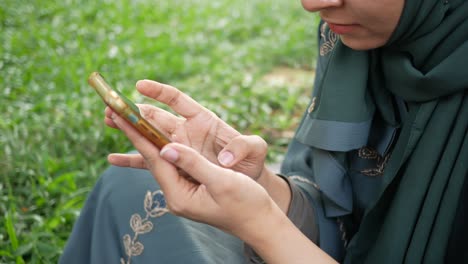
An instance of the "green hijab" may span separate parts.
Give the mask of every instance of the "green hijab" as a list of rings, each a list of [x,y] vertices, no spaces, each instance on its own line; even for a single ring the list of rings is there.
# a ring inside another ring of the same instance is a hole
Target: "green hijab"
[[[343,45],[336,45],[323,83],[332,88],[338,83],[346,85],[347,89],[361,91],[363,86],[371,94],[361,97],[354,113],[337,113],[336,120],[357,122],[368,119],[370,114],[380,114],[390,126],[397,126],[401,122],[400,133],[384,172],[382,186],[379,197],[366,212],[359,230],[349,243],[345,263],[443,263],[463,184],[467,176],[468,152],[468,97],[466,92],[468,87],[468,0],[407,0],[398,27],[385,47],[367,52],[353,51]],[[408,115],[400,120],[392,100],[394,96],[404,99],[408,106]],[[333,111],[323,105],[322,113],[329,116]],[[355,65],[344,72],[339,70],[344,65]]]
[[[345,46],[338,40],[329,55],[329,61],[316,88],[321,91],[311,116],[315,120],[355,124],[365,129],[375,115],[380,115],[389,127],[399,127],[399,135],[384,171],[381,188],[377,200],[366,211],[359,230],[350,241],[344,263],[443,263],[463,184],[468,173],[468,140],[467,136],[468,120],[468,98],[466,94],[468,83],[468,0],[407,0],[399,24],[386,46],[372,51],[354,51]],[[347,146],[341,147],[326,145],[315,135],[311,124],[311,129],[303,128],[297,136],[309,140],[310,145],[331,151],[346,151],[357,148],[364,143],[351,141]],[[403,100],[408,106],[407,116],[399,116],[394,97]]]

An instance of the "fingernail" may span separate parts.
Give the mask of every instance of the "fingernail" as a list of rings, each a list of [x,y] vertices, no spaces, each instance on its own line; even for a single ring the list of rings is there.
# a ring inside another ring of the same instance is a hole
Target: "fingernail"
[[[138,80],[135,85],[137,87],[145,80]]]
[[[223,166],[227,166],[228,165],[234,160],[234,156],[231,152],[227,151],[220,153],[219,157],[218,155],[218,160]]]
[[[112,120],[115,120],[116,117],[116,113],[114,112],[112,112],[111,117]]]
[[[169,147],[164,147],[160,152],[161,157],[162,157],[168,161],[173,162],[177,161],[179,157],[179,153],[174,149]]]

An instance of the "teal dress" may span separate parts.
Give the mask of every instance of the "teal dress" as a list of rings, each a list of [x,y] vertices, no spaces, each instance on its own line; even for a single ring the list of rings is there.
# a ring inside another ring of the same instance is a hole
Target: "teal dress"
[[[287,180],[292,191],[292,199],[287,217],[312,241],[337,260],[346,263],[437,263],[462,259],[468,264],[467,242],[466,213],[468,194],[468,105],[466,65],[468,54],[468,0],[415,0],[406,2],[399,25],[386,46],[372,51],[354,51],[343,45],[337,36],[322,22],[319,32],[319,57],[317,63],[317,75],[310,104],[289,147],[279,175]],[[240,240],[212,227],[174,216],[167,211],[163,194],[152,176],[145,170],[111,167],[101,177],[89,197],[74,228],[59,263],[262,263],[261,258]]]
[[[239,239],[210,226],[175,216],[168,212],[162,191],[152,175],[146,170],[112,167],[105,171],[90,194],[70,237],[61,259],[60,263],[147,263],[151,262],[164,263],[262,263],[261,258]],[[288,216],[309,238],[338,260],[343,259],[347,239],[344,225],[349,225],[342,217],[351,213],[353,209],[353,200],[357,199],[358,208],[365,207],[366,201],[373,198],[372,191],[379,180],[377,171],[371,176],[363,176],[362,169],[378,169],[380,157],[386,155],[395,128],[381,127],[380,123],[375,122],[373,130],[380,134],[385,130],[385,137],[375,135],[376,139],[382,138],[378,151],[369,147],[367,155],[371,153],[376,157],[357,158],[361,153],[355,149],[362,143],[353,143],[358,137],[361,142],[365,142],[366,129],[358,128],[363,131],[352,131],[353,137],[347,136],[337,143],[331,143],[338,147],[347,144],[355,144],[339,154],[346,160],[353,160],[353,173],[347,174],[347,168],[329,155],[334,153],[307,144],[310,126],[315,124],[309,107],[285,158],[280,175],[288,181],[293,192],[293,197]],[[344,132],[343,124],[337,123],[323,124],[322,129]],[[359,182],[359,195],[353,198],[351,185],[353,181]],[[324,65],[330,56],[321,56],[318,65]],[[318,66],[316,83],[321,80],[322,68]],[[320,38],[321,43],[329,43],[329,38]],[[319,88],[314,91],[313,98],[321,91]],[[373,125],[370,123],[363,126],[368,130]],[[327,28],[321,27],[321,37]],[[317,103],[316,99],[312,99],[311,104]],[[347,133],[332,136],[341,137]]]
[[[323,74],[323,67],[330,58],[327,52],[323,52],[318,61],[316,85],[311,101],[283,162],[280,175],[288,181],[293,192],[293,197],[288,216],[309,238],[337,260],[343,259],[348,241],[356,229],[355,224],[370,201],[375,197],[385,163],[398,128],[387,126],[377,117],[364,123],[322,122],[313,116],[314,109],[319,103],[316,98],[322,92],[317,83],[321,81]],[[247,263],[263,263],[262,259],[239,239],[210,226],[175,216],[168,212],[162,191],[152,175],[146,170],[116,167],[112,166],[101,176],[88,199],[73,230],[63,254],[60,263]],[[320,48],[327,44],[332,49],[338,39],[328,32],[324,23],[320,28]],[[320,146],[309,143],[318,139],[324,145]],[[406,110],[401,108],[403,115]]]
[[[238,239],[210,226],[174,216],[167,211],[164,197],[152,175],[145,170],[115,167],[110,167],[100,178],[89,196],[70,237],[60,261],[65,264],[80,263],[243,263],[243,253],[242,242]]]

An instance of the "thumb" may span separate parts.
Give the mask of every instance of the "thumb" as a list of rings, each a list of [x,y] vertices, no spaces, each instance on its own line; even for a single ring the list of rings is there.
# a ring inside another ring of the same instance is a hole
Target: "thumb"
[[[220,152],[218,156],[218,160],[221,165],[225,167],[232,167],[241,161],[248,157],[252,157],[265,158],[267,153],[267,144],[261,137],[254,135],[246,136],[248,135],[240,135],[231,140]]]
[[[224,178],[230,178],[222,176],[226,173],[234,173],[233,171],[219,167],[208,160],[196,151],[193,149],[182,144],[176,143],[169,143],[161,150],[160,155],[161,157],[184,171],[200,183],[208,187]]]

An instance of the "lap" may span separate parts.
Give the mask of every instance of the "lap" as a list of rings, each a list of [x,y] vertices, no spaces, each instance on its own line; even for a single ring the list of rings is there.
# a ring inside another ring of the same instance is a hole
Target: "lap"
[[[91,193],[73,230],[61,259],[61,263],[147,263],[151,262],[164,263],[244,263],[243,244],[240,240],[213,227],[175,216],[167,211],[164,196],[157,183],[148,171],[128,168],[110,167],[101,177]]]

